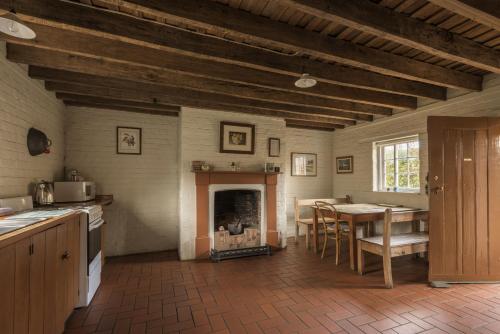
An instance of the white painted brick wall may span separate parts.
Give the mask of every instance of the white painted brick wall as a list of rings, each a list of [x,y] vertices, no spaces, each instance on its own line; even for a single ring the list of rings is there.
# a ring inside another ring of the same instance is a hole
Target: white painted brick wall
[[[177,163],[178,149],[177,118],[109,110],[68,107],[66,113],[66,167],[78,169],[87,179],[97,182],[97,194],[113,194],[115,202],[105,210],[107,223],[106,255],[116,255],[173,249],[177,249],[178,233],[178,192]],[[142,127],[142,155],[116,155],[116,126]]]
[[[46,91],[42,82],[28,78],[26,67],[17,65],[6,60],[5,42],[0,42],[0,145],[1,149],[0,158],[0,197],[11,197],[31,194],[31,184],[42,179],[49,181],[61,176],[63,167],[64,147],[64,134],[63,130],[64,118],[64,105],[55,98],[54,94]],[[27,135],[29,127],[34,127],[43,131],[53,142],[51,153],[34,157],[30,156],[26,145]]]
[[[428,169],[427,144],[427,133],[426,128],[427,116],[433,115],[442,116],[481,116],[500,117],[500,76],[489,75],[485,79],[484,91],[480,92],[467,94],[451,98],[447,101],[439,102],[420,107],[416,110],[403,113],[387,118],[380,119],[370,124],[366,124],[334,132],[333,137],[333,159],[332,171],[335,167],[335,157],[349,155],[354,155],[354,173],[338,175],[334,171],[333,178],[333,192],[336,197],[351,193],[355,202],[376,202],[393,203],[422,208],[428,208],[428,197],[424,191],[425,179]],[[373,192],[373,170],[372,145],[374,141],[400,137],[419,133],[421,148],[420,156],[421,162],[421,184],[422,192],[418,194]]]
[[[274,137],[281,138],[282,152],[286,152],[285,125],[284,120],[267,117],[262,117],[243,114],[188,108],[183,108],[180,120],[180,183],[180,241],[179,252],[181,259],[190,259],[194,258],[195,247],[196,225],[195,209],[196,209],[194,173],[191,172],[191,160],[205,160],[217,169],[228,170],[230,161],[239,161],[243,170],[262,170],[265,162],[281,163],[285,167],[285,153],[278,158],[268,158],[268,137]],[[256,124],[255,155],[231,154],[219,153],[219,125],[221,121],[229,121]],[[283,247],[286,242],[286,237],[285,179],[284,174],[279,176],[278,187],[278,229],[281,233]]]
[[[331,132],[286,128],[286,167],[286,177],[287,191],[286,195],[288,231],[289,236],[295,236],[294,207],[295,198],[328,198],[332,196],[332,149],[331,151],[332,136]],[[291,176],[291,152],[308,153],[316,153],[318,166],[317,173],[317,177],[307,177]],[[310,214],[306,208],[303,213],[305,215]]]

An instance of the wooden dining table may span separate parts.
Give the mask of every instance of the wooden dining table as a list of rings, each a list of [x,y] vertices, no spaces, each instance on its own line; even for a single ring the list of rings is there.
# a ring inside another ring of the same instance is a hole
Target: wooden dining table
[[[418,211],[427,212],[427,210],[416,209],[414,208],[393,206],[362,203],[356,204],[344,204],[334,205],[338,215],[337,220],[347,222],[349,226],[349,244],[350,266],[352,270],[356,270],[357,263],[356,230],[357,226],[362,225],[368,226],[376,221],[383,220],[386,208],[391,208],[394,212],[409,211]],[[315,253],[318,251],[318,207],[312,206],[314,220],[313,227],[313,249]],[[322,213],[327,217],[329,213]],[[369,228],[365,231],[369,234]]]

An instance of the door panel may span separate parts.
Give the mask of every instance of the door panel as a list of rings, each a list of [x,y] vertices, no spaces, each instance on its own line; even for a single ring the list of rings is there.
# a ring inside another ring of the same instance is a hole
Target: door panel
[[[4,248],[0,249],[0,267],[2,271],[0,278],[0,326],[2,333],[9,334],[14,334],[14,307],[15,265],[15,244]]]
[[[31,239],[27,237],[26,239],[19,241],[15,244],[16,251],[15,258],[16,265],[15,280],[15,304],[14,327],[14,332],[17,334],[29,333],[29,295],[30,265],[30,255]]]
[[[57,251],[57,227],[53,227],[45,232],[46,240],[45,264],[44,287],[45,294],[44,303],[44,333],[57,333],[56,326],[56,298],[57,276],[56,268],[59,257]]]
[[[67,301],[67,260],[65,255],[67,251],[67,243],[68,239],[67,235],[68,223],[57,226],[57,246],[56,269],[56,279],[57,283],[56,290],[56,333],[63,333],[67,312],[67,307],[66,309]]]
[[[429,117],[428,123],[429,145],[429,171],[431,220],[430,225],[430,267],[429,272],[430,280],[464,281],[477,280],[500,280],[500,246],[496,241],[500,236],[500,205],[498,205],[500,198],[500,122],[494,119],[483,118]]]

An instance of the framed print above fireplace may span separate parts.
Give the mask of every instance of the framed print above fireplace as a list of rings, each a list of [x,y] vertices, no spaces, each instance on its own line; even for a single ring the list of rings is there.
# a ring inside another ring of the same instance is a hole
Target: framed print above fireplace
[[[242,123],[226,122],[220,122],[220,153],[250,154],[254,154],[255,150],[255,125]]]

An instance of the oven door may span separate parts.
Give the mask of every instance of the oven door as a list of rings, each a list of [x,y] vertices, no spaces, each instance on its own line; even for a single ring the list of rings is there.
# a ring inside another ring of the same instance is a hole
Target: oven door
[[[101,229],[104,222],[102,219],[98,219],[93,222],[89,224],[88,240],[87,255],[87,261],[88,267],[97,255],[98,255],[101,250]]]

